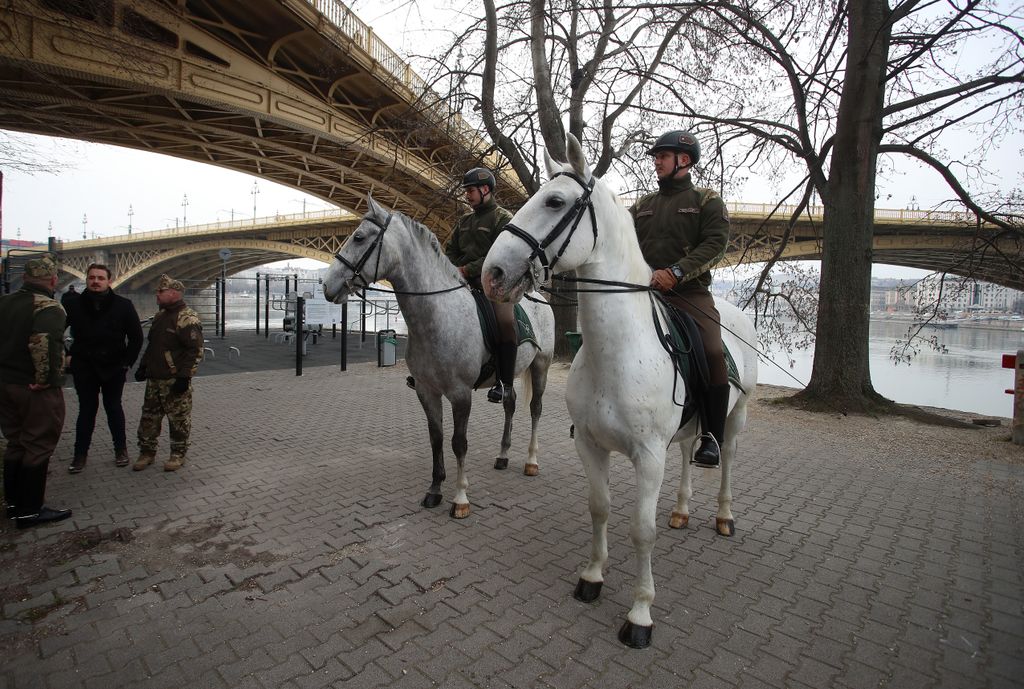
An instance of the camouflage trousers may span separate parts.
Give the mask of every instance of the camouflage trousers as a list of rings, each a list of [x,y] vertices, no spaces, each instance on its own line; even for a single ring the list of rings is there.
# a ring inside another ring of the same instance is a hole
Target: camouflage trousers
[[[170,390],[175,379],[163,380],[148,379],[146,383],[145,395],[138,430],[138,446],[141,453],[156,455],[163,417],[167,416],[169,429],[171,454],[185,456],[189,445],[189,438],[191,429],[192,391],[191,385],[184,393],[176,394]]]

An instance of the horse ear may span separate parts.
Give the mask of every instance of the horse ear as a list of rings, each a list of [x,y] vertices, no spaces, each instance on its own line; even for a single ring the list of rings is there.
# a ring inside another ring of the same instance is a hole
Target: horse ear
[[[582,147],[580,143],[573,134],[569,133],[567,136],[567,151],[570,164],[575,172],[584,180],[589,180],[591,176],[591,171],[588,164],[584,158]]]
[[[368,213],[374,216],[386,215],[387,211],[373,199],[372,194],[368,194],[367,199]]]

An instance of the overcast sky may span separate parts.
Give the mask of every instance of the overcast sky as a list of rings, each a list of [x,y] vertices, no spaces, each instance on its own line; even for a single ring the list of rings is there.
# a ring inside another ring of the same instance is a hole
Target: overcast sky
[[[31,142],[44,158],[58,160],[56,173],[27,174],[10,170],[4,170],[3,207],[3,237],[44,241],[49,234],[68,240],[96,235],[100,237],[126,233],[130,222],[134,232],[225,220],[266,216],[332,208],[330,204],[290,188],[228,170],[151,153],[103,145],[19,134],[10,134]],[[400,1],[398,10],[381,3],[352,2],[355,11],[400,54],[416,47],[429,23],[444,21],[440,13],[425,18],[415,4]],[[884,174],[880,181],[878,208],[932,207],[951,196],[938,176],[911,164],[904,168]],[[1022,185],[1024,134],[1018,134],[988,165],[1001,172],[1007,186]],[[729,201],[771,202],[771,194],[754,180],[739,197]],[[878,266],[875,277],[921,277],[925,272]]]

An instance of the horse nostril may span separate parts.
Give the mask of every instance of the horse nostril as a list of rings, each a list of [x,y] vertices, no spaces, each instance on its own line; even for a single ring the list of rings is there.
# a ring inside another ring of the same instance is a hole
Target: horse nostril
[[[501,280],[503,276],[503,270],[499,267],[492,267],[489,272],[489,276],[491,280],[496,282]]]

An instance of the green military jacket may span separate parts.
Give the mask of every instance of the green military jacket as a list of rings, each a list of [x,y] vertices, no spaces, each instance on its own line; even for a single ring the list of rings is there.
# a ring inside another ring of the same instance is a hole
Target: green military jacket
[[[729,238],[729,215],[722,199],[715,191],[693,187],[690,174],[683,177],[659,182],[660,191],[642,197],[630,210],[644,259],[654,269],[666,268],[674,264],[679,266],[684,276],[677,287],[681,288],[694,281],[707,288],[711,283],[711,270],[725,255]]]
[[[141,366],[145,367],[147,377],[151,379],[166,379],[184,377],[190,378],[194,376],[203,357],[203,347],[204,343],[201,320],[198,314],[186,305],[183,300],[174,304],[164,307],[155,316],[148,334],[146,351],[143,355]]]
[[[476,278],[480,276],[483,262],[492,244],[506,224],[512,219],[512,213],[498,205],[493,197],[460,219],[445,249],[445,253],[456,267],[467,266],[467,278]]]
[[[0,382],[21,385],[37,384],[61,387],[65,383],[63,335],[66,319],[65,311],[46,288],[26,283],[23,287],[13,294],[0,297]]]

